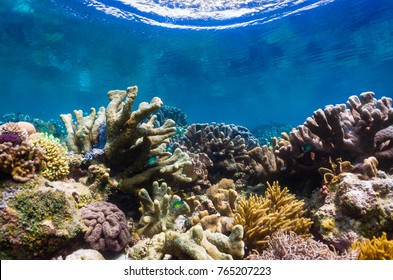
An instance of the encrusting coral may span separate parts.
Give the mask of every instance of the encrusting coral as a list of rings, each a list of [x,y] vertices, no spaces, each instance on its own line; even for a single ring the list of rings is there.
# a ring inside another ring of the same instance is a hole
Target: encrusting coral
[[[69,245],[77,236],[81,229],[81,219],[75,199],[76,193],[81,199],[89,196],[88,188],[78,183],[51,182],[40,176],[36,176],[35,178],[23,184],[9,180],[1,185],[3,188],[5,184],[9,194],[6,200],[2,201],[5,193],[2,189],[1,203],[4,207],[0,207],[0,245],[2,254],[14,259],[43,259],[50,258],[57,250],[62,249]]]
[[[154,236],[152,239],[144,239],[128,250],[128,257],[132,259],[163,259],[166,253],[179,259],[194,260],[220,260],[241,259],[244,254],[243,230],[242,226],[238,225],[233,228],[232,233],[228,236],[218,233],[213,233],[203,230],[201,226],[194,226],[189,231],[182,233],[171,231],[163,232]]]
[[[310,205],[311,215],[314,222],[313,231],[324,243],[334,246],[338,251],[344,251],[348,249],[354,241],[360,237],[370,238],[374,235],[381,234],[385,232],[389,235],[393,234],[392,228],[393,222],[393,191],[391,187],[393,184],[393,178],[385,173],[379,171],[377,177],[370,178],[363,180],[363,174],[344,173],[340,175],[340,180],[334,189],[330,189],[330,191],[322,197],[319,192],[315,192],[312,197],[312,200],[318,202]]]
[[[303,209],[304,203],[302,200],[297,200],[294,195],[290,194],[287,188],[281,189],[278,182],[274,182],[272,186],[268,182],[268,186],[264,196],[260,196],[251,194],[247,199],[243,198],[238,201],[235,210],[234,224],[239,224],[243,226],[245,235],[244,240],[248,250],[256,249],[260,250],[266,247],[268,241],[274,232],[281,231],[286,232],[293,231],[298,234],[308,234],[310,228],[312,224],[311,219],[303,217],[306,211]]]
[[[84,237],[89,246],[93,249],[101,251],[111,251],[118,252],[124,249],[128,242],[130,237],[130,233],[128,228],[125,214],[114,204],[100,201],[101,202],[94,202],[80,209],[84,224],[88,227]]]
[[[182,201],[180,197],[176,195],[170,195],[170,189],[164,181],[161,185],[156,181],[154,181],[152,189],[152,196],[150,196],[146,189],[141,189],[139,192],[139,196],[141,203],[140,211],[142,215],[139,222],[140,229],[138,231],[142,236],[151,237],[158,233],[168,231],[166,230],[174,229],[175,220],[180,215],[187,214],[190,212],[190,208],[186,202]]]
[[[37,148],[41,148],[45,153],[42,159],[42,164],[41,175],[46,178],[53,181],[56,180],[60,180],[68,176],[69,172],[69,159],[67,155],[67,150],[60,144],[60,140],[50,135],[42,133],[37,133],[29,138],[29,142],[32,146]]]
[[[393,260],[393,240],[387,240],[386,232],[383,232],[381,237],[377,238],[374,236],[372,240],[363,238],[359,240],[354,241],[350,249],[354,251],[359,251],[358,259],[363,260]]]

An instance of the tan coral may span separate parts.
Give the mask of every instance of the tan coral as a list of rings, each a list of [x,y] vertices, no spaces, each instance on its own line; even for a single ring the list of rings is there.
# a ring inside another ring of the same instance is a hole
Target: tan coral
[[[277,181],[271,185],[269,184],[264,197],[251,194],[248,199],[240,199],[235,209],[236,215],[234,219],[234,224],[239,224],[243,226],[245,233],[244,240],[249,250],[254,249],[260,250],[264,248],[273,233],[280,230],[284,232],[294,231],[299,234],[308,234],[310,227],[312,224],[311,220],[302,216],[307,212],[303,209],[304,202],[300,200],[296,200],[294,195],[290,194],[287,188],[281,189]]]
[[[187,203],[181,200],[179,196],[175,195],[169,195],[170,189],[164,181],[160,186],[156,180],[153,184],[152,192],[152,196],[150,196],[146,189],[141,189],[139,193],[139,197],[141,201],[141,206],[139,210],[142,214],[139,223],[140,228],[139,233],[146,237],[151,237],[157,234],[174,228],[175,221],[178,216],[189,213],[190,209]]]
[[[195,226],[185,233],[180,233],[172,231],[155,235],[152,239],[143,240],[142,244],[139,244],[129,250],[129,255],[133,255],[140,252],[142,248],[144,252],[143,259],[163,259],[166,253],[175,256],[179,259],[192,260],[223,260],[240,259],[244,256],[243,228],[238,225],[234,227],[230,236],[226,236],[220,233],[213,233],[203,230],[201,226]]]
[[[100,107],[97,113],[95,108],[91,108],[88,116],[83,117],[83,113],[82,110],[74,110],[74,114],[76,121],[76,125],[73,121],[72,114],[61,114],[60,116],[66,128],[67,132],[66,142],[67,148],[71,151],[75,153],[80,153],[84,154],[90,151],[91,149],[98,141],[99,130],[101,125],[105,124],[105,107]]]

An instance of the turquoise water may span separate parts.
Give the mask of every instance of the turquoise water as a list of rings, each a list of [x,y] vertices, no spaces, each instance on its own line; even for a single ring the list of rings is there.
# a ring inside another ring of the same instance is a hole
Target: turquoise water
[[[359,94],[364,91],[374,91],[377,97],[392,96],[393,58],[393,0],[267,1],[146,1],[132,1],[0,0],[0,82],[1,94],[0,115],[21,112],[43,119],[58,118],[60,113],[68,113],[75,109],[87,110],[91,107],[107,106],[106,91],[113,89],[123,89],[131,85],[139,85],[138,103],[159,95],[166,105],[178,107],[187,114],[189,122],[224,122],[253,127],[262,123],[281,122],[299,125],[317,109],[329,104],[344,103],[350,95]]]

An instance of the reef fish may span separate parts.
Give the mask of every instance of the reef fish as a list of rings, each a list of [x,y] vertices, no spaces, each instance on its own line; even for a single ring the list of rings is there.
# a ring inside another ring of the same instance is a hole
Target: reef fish
[[[184,204],[184,202],[182,201],[178,201],[174,202],[172,206],[173,208],[173,209],[177,210],[181,208]]]
[[[169,145],[167,145],[165,150],[167,151],[165,152],[173,153],[174,149],[173,146]]]
[[[151,167],[155,165],[157,162],[157,157],[152,157],[148,159],[146,165]]]

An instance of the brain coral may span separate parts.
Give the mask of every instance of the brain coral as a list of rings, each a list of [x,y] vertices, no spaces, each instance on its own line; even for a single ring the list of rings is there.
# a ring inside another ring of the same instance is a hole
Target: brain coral
[[[269,183],[264,197],[251,194],[248,199],[240,199],[235,209],[236,215],[234,219],[234,224],[239,224],[243,226],[244,230],[244,240],[249,250],[254,249],[258,250],[265,248],[273,233],[280,231],[286,232],[293,231],[298,234],[307,234],[312,224],[311,220],[302,216],[307,212],[303,209],[304,203],[302,200],[297,200],[294,195],[289,193],[287,187],[281,190],[278,182],[274,182],[272,186]]]
[[[69,174],[69,159],[67,156],[67,150],[61,145],[59,140],[51,135],[41,133],[37,133],[30,137],[29,141],[34,147],[38,147],[42,148],[45,152],[42,162],[42,170],[41,172],[42,176],[50,180],[59,180],[65,177]]]
[[[84,223],[88,228],[87,232],[85,234],[85,241],[89,244],[92,249],[104,251],[113,251],[118,252],[124,249],[130,238],[130,233],[127,226],[127,222],[125,214],[115,205],[107,202],[100,201],[91,204],[81,209],[82,218]]]

